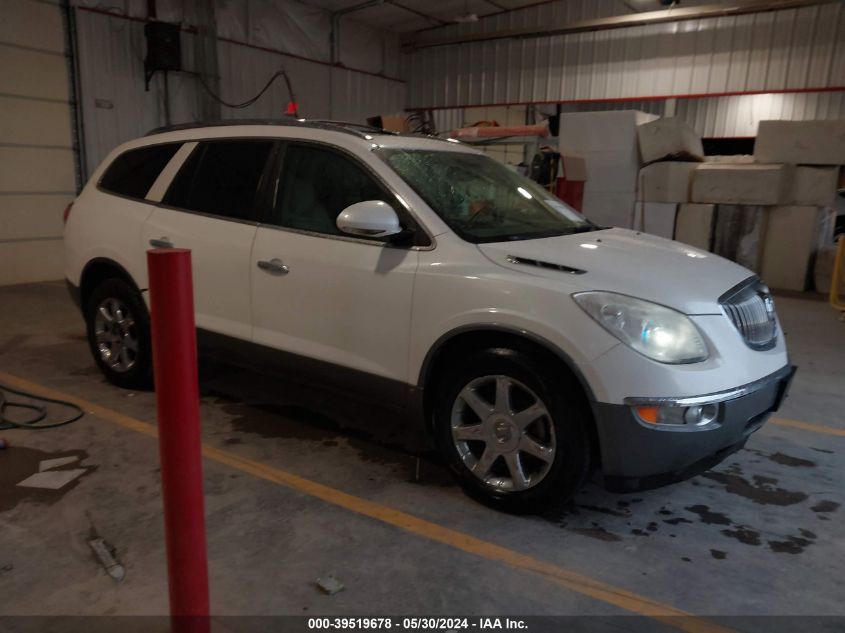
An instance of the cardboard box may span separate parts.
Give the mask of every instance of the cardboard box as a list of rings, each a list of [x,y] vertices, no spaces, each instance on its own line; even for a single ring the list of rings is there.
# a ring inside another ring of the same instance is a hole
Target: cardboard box
[[[683,120],[673,117],[660,119],[640,125],[637,130],[642,161],[647,164],[655,161],[669,159],[697,161],[703,161],[704,153],[701,139],[697,132]]]
[[[845,165],[845,120],[815,120],[813,121],[760,121],[758,129],[754,154],[756,160],[761,163],[778,162],[797,164],[822,165]]]
[[[679,204],[676,221],[674,239],[680,242],[705,250],[711,250],[712,245],[715,215],[715,204]]]
[[[406,116],[382,115],[367,118],[368,125],[388,131],[392,132],[405,133],[410,131],[408,121]]]
[[[669,161],[653,163],[642,168],[639,173],[639,185],[642,199],[648,202],[675,203],[684,203],[689,202],[692,173],[700,163]]]
[[[702,163],[693,173],[691,196],[691,201],[698,203],[741,204],[762,205],[775,205],[781,203],[784,197],[790,171],[788,166],[771,164],[738,164]]]
[[[673,239],[677,209],[677,203],[636,202],[635,211],[634,228],[650,234],[669,239]]]
[[[772,288],[799,291],[805,290],[807,284],[809,266],[817,234],[818,208],[808,206],[777,206],[769,209],[760,270],[762,280]]]
[[[787,205],[795,205],[829,207],[833,205],[836,194],[839,168],[835,167],[812,167],[798,166],[793,169],[783,202]]]
[[[583,214],[590,220],[602,227],[613,227],[632,228],[632,223],[634,211],[635,196],[634,192],[626,193],[608,193],[584,192]]]

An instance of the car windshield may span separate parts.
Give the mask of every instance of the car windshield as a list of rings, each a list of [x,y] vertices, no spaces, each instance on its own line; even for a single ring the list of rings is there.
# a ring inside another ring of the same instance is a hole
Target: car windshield
[[[537,184],[487,156],[463,152],[398,149],[381,148],[378,153],[461,238],[473,243],[531,239],[571,234],[597,229],[577,212]]]

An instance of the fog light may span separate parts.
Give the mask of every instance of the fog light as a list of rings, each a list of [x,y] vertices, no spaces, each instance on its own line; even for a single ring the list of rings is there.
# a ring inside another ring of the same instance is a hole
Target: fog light
[[[686,408],[684,415],[684,420],[686,424],[697,426],[703,426],[710,423],[715,419],[718,412],[718,406],[714,403],[701,406],[694,406]]]
[[[647,405],[634,407],[637,417],[646,423],[660,425],[685,426],[704,426],[714,421],[718,414],[718,404],[707,404],[688,407]]]

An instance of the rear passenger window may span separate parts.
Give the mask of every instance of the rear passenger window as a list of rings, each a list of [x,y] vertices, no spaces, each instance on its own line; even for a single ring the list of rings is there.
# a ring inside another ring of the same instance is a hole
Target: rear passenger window
[[[239,140],[234,141],[212,141],[200,143],[183,166],[165,196],[164,203],[175,207],[237,219],[252,219],[258,185],[275,142],[268,140]]]
[[[142,199],[146,196],[149,190],[161,172],[181,146],[181,142],[143,147],[127,151],[119,155],[111,164],[100,179],[99,186],[106,191],[130,197]]]

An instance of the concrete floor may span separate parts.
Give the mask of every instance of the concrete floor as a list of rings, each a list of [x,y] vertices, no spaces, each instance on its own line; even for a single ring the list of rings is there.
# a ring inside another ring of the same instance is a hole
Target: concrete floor
[[[845,615],[845,538],[841,529],[845,487],[845,323],[822,301],[781,297],[777,301],[793,359],[800,367],[790,397],[777,416],[839,429],[840,435],[770,423],[753,437],[746,448],[715,469],[693,480],[651,492],[615,496],[590,483],[569,509],[548,516],[518,517],[494,512],[465,497],[433,455],[423,455],[419,482],[400,419],[283,384],[270,391],[255,388],[253,377],[222,367],[203,373],[201,407],[204,442],[237,458],[246,458],[353,495],[374,507],[400,510],[436,527],[406,528],[247,472],[222,460],[204,460],[212,604],[216,615],[370,615],[379,614],[618,615],[628,613],[614,590],[635,592],[633,612],[647,610],[649,600],[702,616],[793,615]],[[0,615],[154,615],[168,612],[157,441],[103,415],[90,414],[74,425],[47,431],[2,431],[12,447],[0,452]],[[155,423],[154,394],[126,392],[105,383],[88,354],[81,320],[61,283],[0,287],[0,371],[66,393],[147,423]],[[58,492],[16,487],[16,482],[37,471],[40,460],[78,455],[87,473]],[[106,575],[85,544],[92,529],[113,545],[127,572],[121,584]],[[316,589],[315,580],[332,572],[345,584],[345,590],[329,597]],[[771,630],[771,623],[743,623],[741,630]],[[463,534],[490,545],[463,546]],[[544,561],[551,570],[531,570],[534,560]],[[437,525],[455,531],[440,539]]]

